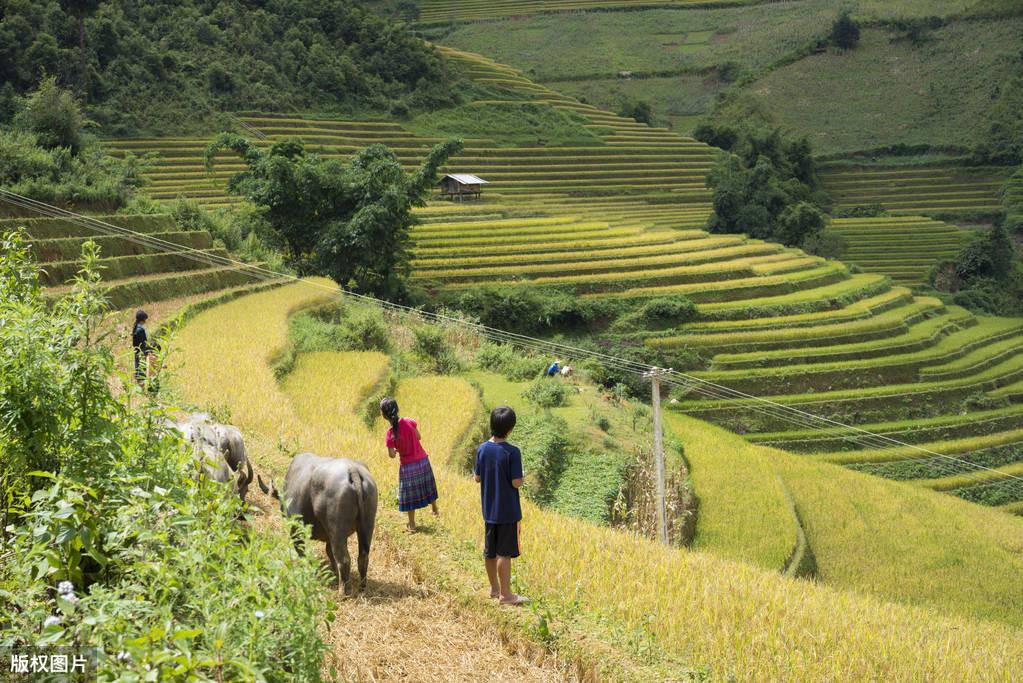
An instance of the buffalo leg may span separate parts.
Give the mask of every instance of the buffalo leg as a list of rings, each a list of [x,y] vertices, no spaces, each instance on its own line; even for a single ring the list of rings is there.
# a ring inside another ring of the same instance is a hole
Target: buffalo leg
[[[360,589],[365,590],[367,584],[369,557],[371,547],[373,532],[373,519],[366,520],[367,515],[363,514],[360,519],[357,530],[358,546],[359,551],[358,558],[358,567],[360,575]]]
[[[334,580],[338,580],[338,566],[332,549],[332,545],[329,540],[326,544],[326,551],[330,565],[332,574]]]
[[[351,559],[347,545],[347,537],[342,529],[349,529],[350,525],[332,531],[330,545],[332,546],[334,557],[336,564],[335,571],[339,579],[340,587],[348,593],[351,569]]]

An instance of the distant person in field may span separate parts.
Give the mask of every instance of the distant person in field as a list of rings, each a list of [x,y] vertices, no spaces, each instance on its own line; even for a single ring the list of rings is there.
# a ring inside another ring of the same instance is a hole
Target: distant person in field
[[[558,375],[560,371],[561,365],[561,360],[555,360],[553,364],[547,369],[546,374],[547,377],[554,377]]]
[[[135,379],[139,386],[145,388],[148,382],[150,391],[155,391],[157,386],[152,380],[155,369],[153,359],[155,352],[159,350],[158,345],[151,341],[145,326],[149,316],[144,310],[138,310],[135,315],[135,321],[132,332],[132,343],[134,354]]]
[[[399,456],[399,480],[398,503],[399,510],[408,514],[407,531],[415,533],[418,529],[416,523],[416,510],[430,506],[435,517],[439,514],[437,505],[438,491],[429,458],[421,443],[421,439],[416,420],[399,417],[398,405],[394,398],[383,398],[380,404],[381,415],[392,425],[386,436],[386,444],[390,459]]]
[[[516,415],[510,407],[502,406],[494,409],[490,415],[491,438],[478,447],[474,469],[475,481],[481,484],[482,513],[485,527],[485,563],[490,585],[490,596],[505,605],[518,605],[528,602],[526,598],[511,592],[511,563],[513,558],[519,557],[519,523],[522,518],[519,493],[523,480],[521,452],[517,447],[508,442],[507,438],[516,424]]]

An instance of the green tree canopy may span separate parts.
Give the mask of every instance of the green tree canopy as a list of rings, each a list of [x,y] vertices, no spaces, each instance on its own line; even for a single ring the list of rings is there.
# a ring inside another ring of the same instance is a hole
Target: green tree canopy
[[[248,110],[386,111],[397,105],[416,111],[458,102],[459,83],[437,51],[400,26],[391,24],[353,0],[226,0],[19,0],[0,3],[0,84],[9,84],[17,96],[35,87],[46,73],[56,76],[59,83],[74,89],[90,117],[115,135],[146,130],[156,134],[192,129],[215,121],[218,112]],[[0,115],[11,96],[0,90]]]
[[[851,17],[849,12],[845,10],[836,20],[833,24],[831,34],[831,42],[842,50],[850,50],[855,48],[858,44],[860,37],[860,29],[858,23]]]
[[[384,145],[371,145],[349,160],[327,159],[307,152],[299,139],[284,139],[265,152],[237,134],[223,133],[210,144],[205,155],[207,167],[212,168],[217,154],[225,149],[234,151],[244,159],[249,169],[234,176],[227,185],[230,192],[245,196],[262,208],[274,234],[299,272],[325,274],[344,286],[390,299],[403,298],[410,267],[410,227],[416,222],[411,208],[422,205],[437,180],[439,167],[462,148],[462,140],[452,140],[435,146],[415,173],[406,174],[392,151]]]

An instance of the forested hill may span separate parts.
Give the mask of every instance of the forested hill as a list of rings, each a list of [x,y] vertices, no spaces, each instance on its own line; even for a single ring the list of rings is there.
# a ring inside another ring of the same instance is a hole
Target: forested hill
[[[88,115],[108,134],[181,132],[210,122],[217,111],[253,109],[270,111],[315,110],[356,114],[369,111],[414,110],[449,104],[457,91],[440,55],[409,33],[345,0],[0,0],[0,122],[10,119],[16,97],[36,86],[44,74],[57,75],[62,85],[72,88],[84,104]]]

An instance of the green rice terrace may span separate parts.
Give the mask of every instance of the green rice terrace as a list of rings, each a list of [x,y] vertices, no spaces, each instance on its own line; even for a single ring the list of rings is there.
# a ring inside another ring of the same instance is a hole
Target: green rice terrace
[[[697,303],[698,319],[673,329],[630,331],[636,342],[664,352],[696,352],[706,363],[693,377],[768,400],[782,407],[764,411],[756,400],[727,400],[695,390],[676,390],[673,409],[727,427],[752,441],[786,448],[812,457],[1018,512],[1023,493],[1008,476],[1023,470],[1023,320],[984,317],[913,292],[936,261],[955,255],[970,233],[953,225],[913,213],[983,212],[997,204],[998,177],[984,180],[980,191],[942,167],[885,171],[857,167],[827,171],[824,182],[842,206],[879,203],[896,215],[834,220],[831,228],[849,240],[846,260],[857,268],[739,235],[713,235],[701,230],[711,209],[704,179],[718,152],[703,143],[591,107],[535,84],[517,72],[479,56],[444,49],[473,79],[509,93],[487,104],[517,106],[525,100],[578,116],[597,139],[585,146],[506,145],[484,138],[467,138],[465,150],[444,170],[477,174],[489,181],[482,202],[435,202],[418,212],[423,224],[415,228],[414,279],[434,293],[448,293],[483,284],[501,287],[523,284],[557,286],[585,299],[612,298],[638,303],[680,293]],[[386,142],[410,167],[439,139],[390,121],[340,121],[321,117],[246,113],[237,115],[240,128],[264,146],[285,136],[299,136],[326,155],[346,155],[372,142]],[[187,195],[209,208],[225,207],[240,200],[225,193],[226,180],[244,165],[224,155],[209,175],[202,163],[206,139],[130,139],[109,142],[116,150],[161,153],[147,191],[161,201]],[[851,426],[820,430],[817,423],[798,428],[785,410],[804,411]],[[859,428],[925,449],[888,448],[886,443],[860,437]],[[181,235],[199,248],[211,248],[203,235]],[[218,278],[216,272],[196,271],[194,278]]]

